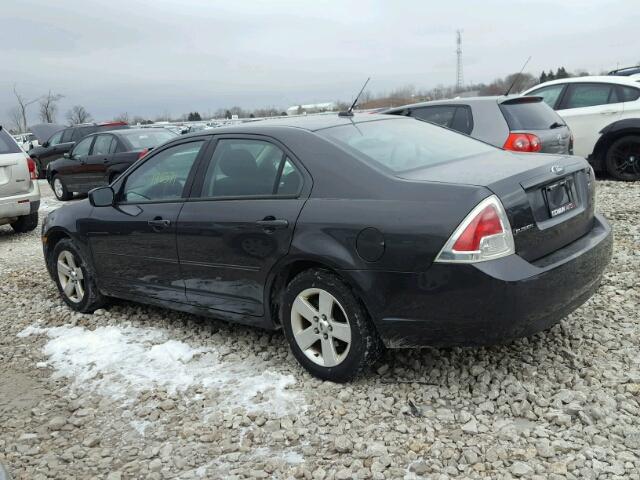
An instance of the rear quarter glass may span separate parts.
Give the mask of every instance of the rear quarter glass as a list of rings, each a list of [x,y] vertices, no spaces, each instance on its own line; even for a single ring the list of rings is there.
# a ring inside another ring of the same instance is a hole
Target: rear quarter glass
[[[20,148],[12,137],[3,129],[0,132],[0,154],[7,154],[20,153],[21,149]]]
[[[548,129],[555,123],[564,125],[564,122],[558,114],[542,101],[534,102],[501,104],[500,109],[511,131],[530,130],[544,130]]]

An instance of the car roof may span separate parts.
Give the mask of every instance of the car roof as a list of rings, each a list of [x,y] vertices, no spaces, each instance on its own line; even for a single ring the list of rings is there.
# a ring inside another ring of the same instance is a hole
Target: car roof
[[[159,127],[157,128],[134,128],[136,129],[130,128],[126,129],[106,130],[102,130],[98,131],[86,136],[85,138],[98,135],[107,133],[117,135],[117,136],[132,133],[147,133],[155,131],[164,133],[167,129]]]
[[[208,135],[213,135],[221,133],[256,133],[277,127],[295,128],[312,132],[332,127],[376,121],[401,120],[407,118],[376,114],[356,113],[351,117],[340,117],[337,112],[329,114],[315,114],[302,116],[286,117],[245,122],[237,125],[217,127],[180,136],[180,138]]]
[[[640,87],[640,83],[637,78],[632,78],[624,76],[605,75],[607,76],[592,76],[572,77],[554,80],[535,85],[526,91],[524,93],[541,87],[567,83],[610,83],[628,86],[632,86],[637,88]]]
[[[422,102],[395,107],[385,110],[385,113],[391,113],[401,111],[408,108],[416,108],[426,106],[449,105],[455,105],[459,104],[466,105],[471,105],[488,104],[492,103],[497,104],[501,104],[505,102],[523,98],[523,95],[514,94],[506,96],[503,95],[497,96],[457,97],[452,99],[444,99]]]

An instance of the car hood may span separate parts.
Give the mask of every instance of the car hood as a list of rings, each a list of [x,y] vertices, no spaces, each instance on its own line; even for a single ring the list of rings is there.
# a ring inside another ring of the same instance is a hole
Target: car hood
[[[30,131],[32,132],[39,142],[39,143],[43,143],[49,139],[53,134],[65,128],[65,126],[51,123],[42,123],[44,124],[39,124],[29,127]]]

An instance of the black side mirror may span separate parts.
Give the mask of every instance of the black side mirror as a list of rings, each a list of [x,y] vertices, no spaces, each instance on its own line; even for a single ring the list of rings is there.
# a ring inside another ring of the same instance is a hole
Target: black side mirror
[[[47,148],[45,147],[49,147],[49,143],[50,142],[46,141],[42,144],[42,147]]]
[[[95,207],[102,207],[113,206],[115,198],[115,194],[113,189],[109,186],[95,188],[90,191],[88,195],[91,205]]]

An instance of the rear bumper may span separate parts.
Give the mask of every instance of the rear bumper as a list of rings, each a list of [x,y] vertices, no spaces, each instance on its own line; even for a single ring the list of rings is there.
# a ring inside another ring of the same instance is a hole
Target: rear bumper
[[[435,264],[425,273],[350,272],[352,277],[362,286],[364,280],[367,292],[377,292],[371,299],[364,294],[379,333],[388,348],[424,346],[466,346],[494,344],[529,335],[547,329],[585,302],[598,288],[603,272],[611,259],[613,238],[611,228],[603,217],[596,215],[593,229],[586,235],[569,245],[540,260],[530,263],[516,255],[477,264]]]
[[[40,191],[37,181],[32,181],[29,191],[8,197],[0,197],[0,220],[22,216],[38,211],[40,200]]]

